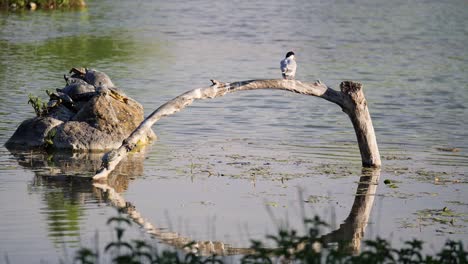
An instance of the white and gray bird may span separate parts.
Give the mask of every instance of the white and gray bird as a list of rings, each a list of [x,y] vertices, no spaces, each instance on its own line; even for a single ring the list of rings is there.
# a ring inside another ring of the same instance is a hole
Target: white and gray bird
[[[283,79],[286,79],[291,80],[295,79],[295,75],[297,66],[295,59],[295,56],[294,52],[290,51],[286,54],[286,56],[280,63],[280,68],[282,73]]]

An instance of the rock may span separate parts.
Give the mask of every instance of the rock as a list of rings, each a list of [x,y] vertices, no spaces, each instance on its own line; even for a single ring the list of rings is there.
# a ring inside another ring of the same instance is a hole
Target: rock
[[[60,104],[48,110],[48,116],[65,122],[70,120],[75,114],[74,112],[64,105]]]
[[[55,127],[56,127],[64,122],[52,117],[36,117],[34,118],[28,119],[22,122],[10,139],[5,143],[5,147],[9,149],[18,149],[41,148],[46,147],[46,143],[45,141],[49,132]]]
[[[127,102],[127,104],[108,95],[101,94],[92,98],[72,119],[74,121],[78,121],[85,122],[98,129],[106,133],[111,133],[115,136],[128,135],[143,121],[144,117],[143,107],[138,103],[130,98]]]
[[[56,149],[65,149],[77,151],[105,151],[110,149],[119,147],[121,145],[121,141],[115,140],[112,134],[105,133],[85,122],[70,121],[58,126],[54,137],[52,146]]]
[[[120,147],[122,141],[130,135],[144,119],[143,106],[115,88],[109,77],[104,73],[93,70],[86,70],[85,74],[80,75],[80,71],[75,69],[74,78],[78,79],[65,78],[67,83],[65,89],[58,89],[57,93],[51,93],[51,100],[48,105],[46,117],[37,117],[24,121],[5,145],[9,149],[37,148],[60,149],[89,152],[101,152]],[[138,144],[146,144],[157,137],[150,129],[142,141]],[[105,87],[109,87],[109,93],[97,93],[95,86],[96,81]],[[54,95],[81,96],[79,101],[65,102],[62,97]],[[86,83],[81,82],[81,76]]]

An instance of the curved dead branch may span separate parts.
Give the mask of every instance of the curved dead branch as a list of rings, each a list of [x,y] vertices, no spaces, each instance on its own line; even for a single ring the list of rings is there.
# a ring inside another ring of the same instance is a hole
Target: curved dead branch
[[[108,153],[104,156],[101,168],[93,178],[95,180],[106,179],[116,166],[126,155],[130,151],[135,148],[139,140],[145,135],[145,131],[150,128],[161,118],[175,113],[183,109],[195,100],[210,99],[223,96],[229,93],[247,90],[270,89],[279,89],[301,94],[319,97],[339,105],[349,116],[355,129],[360,149],[363,166],[368,167],[380,167],[381,162],[374,131],[361,84],[349,81],[340,83],[341,92],[334,90],[319,81],[312,83],[302,82],[294,80],[271,79],[273,80],[252,80],[229,83],[223,83],[212,79],[212,85],[208,87],[194,89],[184,93],[162,105],[147,117],[127,139],[123,141],[122,146]]]

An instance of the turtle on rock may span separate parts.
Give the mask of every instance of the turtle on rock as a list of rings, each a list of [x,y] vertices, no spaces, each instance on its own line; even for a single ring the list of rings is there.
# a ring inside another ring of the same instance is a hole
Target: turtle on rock
[[[108,87],[114,87],[114,85],[108,75],[102,72],[93,69],[83,68],[72,68],[69,73],[72,73],[71,77],[73,78],[77,78],[81,79],[94,86],[106,85]]]
[[[78,81],[77,82],[73,82],[69,84],[62,89],[57,89],[57,92],[61,92],[66,94],[74,100],[77,101],[89,100],[91,98],[96,94],[96,89],[94,86],[87,83],[83,81],[82,82]]]
[[[64,79],[67,81],[68,86],[61,90],[66,93],[75,99],[88,95],[101,94],[106,94],[119,101],[126,103],[128,102],[128,96],[115,86],[108,75],[102,72],[92,69],[84,68],[81,67],[77,68],[72,68],[70,71],[71,76]],[[83,83],[79,80],[83,80],[86,84],[81,84]]]
[[[47,104],[48,111],[57,108],[61,105],[65,106],[65,107],[74,112],[75,112],[79,109],[76,108],[76,104],[74,101],[70,96],[65,93],[59,91],[55,92],[52,92],[48,90],[46,90],[46,92],[50,98]]]
[[[108,87],[107,85],[103,85],[101,84],[97,87],[96,88],[96,92],[99,94],[109,95],[111,97],[119,101],[123,102],[127,104],[128,102],[128,97],[124,92],[119,89],[115,87]]]

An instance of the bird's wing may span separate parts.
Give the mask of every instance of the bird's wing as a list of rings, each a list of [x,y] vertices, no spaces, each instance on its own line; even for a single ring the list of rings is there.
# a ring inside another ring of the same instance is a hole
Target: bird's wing
[[[286,73],[287,72],[288,64],[286,59],[282,59],[284,60],[281,60],[280,64],[280,68],[282,72],[282,73]]]
[[[296,64],[295,60],[291,59],[285,59],[281,61],[281,69],[282,73],[292,73],[294,74],[296,70],[297,65]]]

